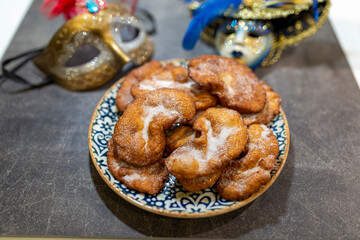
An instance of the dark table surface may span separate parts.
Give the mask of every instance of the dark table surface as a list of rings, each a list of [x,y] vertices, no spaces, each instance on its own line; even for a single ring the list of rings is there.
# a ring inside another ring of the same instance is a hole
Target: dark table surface
[[[66,90],[54,84],[41,88],[17,94],[0,93],[0,160],[0,235],[112,237],[138,238],[143,237],[192,237],[196,238],[285,239],[355,239],[360,237],[360,182],[358,176],[360,164],[360,92],[347,62],[331,27],[328,21],[317,34],[297,46],[286,51],[278,63],[270,67],[258,69],[254,72],[273,87],[282,96],[282,105],[290,125],[291,141],[287,162],[280,176],[269,190],[247,207],[224,215],[201,219],[175,219],[152,214],[129,204],[110,189],[98,174],[90,158],[87,138],[90,118],[97,103],[111,83],[93,91],[75,92]],[[200,41],[193,51],[184,51],[181,47],[182,36],[190,19],[183,0],[144,0],[139,3],[154,14],[158,25],[158,33],[152,37],[156,48],[153,58],[161,60],[173,58],[188,58],[215,51]],[[4,58],[45,45],[63,22],[61,18],[48,21],[38,13],[41,0],[35,0],[9,47]]]

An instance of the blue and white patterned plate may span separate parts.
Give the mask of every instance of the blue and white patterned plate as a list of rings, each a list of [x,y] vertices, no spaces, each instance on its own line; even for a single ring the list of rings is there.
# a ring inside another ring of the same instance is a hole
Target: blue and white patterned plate
[[[129,188],[124,184],[115,179],[109,171],[107,164],[107,142],[112,136],[115,124],[119,117],[119,112],[115,104],[115,100],[117,91],[121,85],[122,80],[118,80],[105,94],[101,99],[96,107],[92,116],[89,128],[89,145],[91,157],[96,168],[102,178],[116,193],[129,202],[141,208],[157,214],[181,218],[196,218],[213,216],[229,212],[244,206],[254,200],[269,188],[279,175],[285,163],[289,147],[289,130],[287,121],[284,113],[281,107],[279,115],[274,118],[268,125],[276,136],[280,147],[280,152],[277,161],[277,167],[271,172],[272,177],[270,181],[249,197],[245,199],[237,201],[229,201],[224,199],[218,194],[214,188],[210,188],[196,192],[191,192],[184,190],[179,182],[177,182],[175,177],[171,176],[164,189],[156,195],[151,195],[138,192]],[[164,62],[164,64],[170,64],[186,66],[186,61],[182,60],[172,60]]]

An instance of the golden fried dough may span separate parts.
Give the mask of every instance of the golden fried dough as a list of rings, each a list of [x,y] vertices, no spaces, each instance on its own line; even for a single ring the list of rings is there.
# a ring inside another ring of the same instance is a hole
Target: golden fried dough
[[[174,88],[179,90],[183,90],[188,89],[192,87],[191,85],[198,85],[193,82],[188,83],[188,76],[186,68],[179,66],[167,65],[160,71],[150,76],[132,87],[131,92],[132,96],[136,98],[137,97],[143,94],[157,89],[164,88]]]
[[[112,175],[117,179],[122,182],[130,188],[136,190],[140,192],[151,194],[155,194],[159,192],[164,187],[164,183],[168,180],[169,174],[165,166],[164,160],[161,160],[155,163],[148,166],[142,167],[137,167],[130,165],[125,162],[118,159],[115,154],[113,140],[112,138],[108,143],[108,147],[107,160],[109,170]]]
[[[193,98],[195,103],[196,109],[197,110],[203,110],[216,106],[218,101],[216,96],[213,95],[208,92],[205,88],[200,88],[202,89],[198,92],[195,92]]]
[[[220,176],[223,170],[224,169],[221,169],[213,173],[196,178],[190,179],[184,178],[178,179],[181,183],[184,188],[185,189],[189,191],[198,191],[202,189],[205,189],[212,186]]]
[[[154,60],[152,61],[144,64],[144,65],[133,70],[126,76],[125,76],[120,88],[119,89],[117,93],[116,100],[115,102],[117,107],[120,111],[125,111],[127,105],[133,101],[134,101],[134,99],[130,92],[133,85],[137,84],[139,82],[154,73],[162,69],[161,63],[158,61]]]
[[[192,126],[179,126],[172,129],[167,133],[166,140],[167,141],[166,145],[166,149],[168,153],[170,153],[177,149],[179,147],[192,140],[198,135],[201,133],[196,131],[192,128],[193,123],[207,110],[199,110],[201,111],[197,111],[194,117],[188,124]],[[221,107],[220,105],[216,107]]]
[[[169,154],[186,143],[192,140],[199,136],[196,135],[200,135],[200,132],[198,132],[192,128],[193,123],[207,110],[199,110],[201,111],[197,111],[194,117],[188,124],[192,126],[179,126],[172,129],[167,133],[166,140],[166,149]]]
[[[269,123],[279,112],[280,110],[281,99],[279,95],[275,92],[274,92],[272,88],[265,83],[261,81],[263,86],[266,91],[266,103],[264,109],[258,113],[252,114],[242,114],[243,119],[246,125],[257,124],[265,124]]]
[[[188,71],[190,78],[217,96],[223,106],[236,110],[241,113],[255,113],[259,112],[264,108],[266,100],[265,90],[262,86],[258,78],[254,74],[250,68],[232,58],[221,57],[214,55],[203,55],[190,60],[188,64]]]
[[[190,141],[195,138],[196,132],[192,127],[188,126],[180,126],[171,130],[166,137],[166,150],[169,154],[175,150],[185,144],[185,143]]]
[[[248,126],[248,142],[244,152],[245,156],[240,159],[233,160],[224,170],[216,184],[216,189],[223,198],[230,200],[237,200],[246,198],[258,190],[260,186],[267,183],[271,179],[270,172],[275,168],[277,159],[279,152],[279,145],[277,139],[270,129],[264,125],[255,124]]]
[[[114,135],[113,134],[115,152],[118,159],[124,161],[133,166],[146,166],[154,163],[160,160],[164,152],[166,140],[164,131],[177,123],[186,124],[195,116],[195,108],[193,100],[189,95],[182,91],[173,89],[161,89],[142,95],[135,99],[134,103],[129,104],[123,114],[119,119],[115,126]]]
[[[200,136],[186,143],[182,146],[176,149],[165,161],[168,171],[176,177],[180,182],[189,183],[194,182],[198,185],[183,185],[185,189],[193,191],[212,186],[216,179],[213,176],[222,171],[227,164],[241,153],[246,144],[247,138],[247,129],[239,113],[233,110],[224,108],[208,108],[195,122],[193,126],[194,130],[201,132]]]
[[[143,94],[157,89],[166,88],[176,89],[181,90],[186,92],[194,98],[195,104],[197,110],[205,109],[216,105],[217,99],[214,95],[210,94],[207,90],[188,78],[187,69],[180,66],[168,65],[161,71],[157,72],[153,74],[147,78],[136,84],[131,88],[131,95],[135,98]]]

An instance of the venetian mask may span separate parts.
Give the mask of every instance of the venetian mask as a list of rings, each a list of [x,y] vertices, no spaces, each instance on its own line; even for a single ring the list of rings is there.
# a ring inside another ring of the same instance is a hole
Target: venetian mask
[[[245,62],[250,67],[254,68],[260,64],[270,52],[274,39],[269,23],[263,21],[245,20],[233,20],[231,21],[225,21],[218,29],[215,36],[215,47],[220,55],[228,57],[232,57]]]
[[[206,42],[214,46],[220,55],[234,58],[245,63],[252,68],[259,66],[268,66],[273,64],[279,60],[284,50],[289,47],[294,46],[308,37],[314,34],[323,24],[326,20],[331,5],[330,0],[252,0],[193,0],[189,5],[189,9],[193,13],[193,17],[183,38],[183,48],[189,50],[193,49],[199,37]]]
[[[99,11],[95,14],[88,12],[75,16],[64,24],[55,34],[44,51],[33,59],[36,66],[46,74],[52,76],[56,83],[68,89],[75,90],[83,90],[97,87],[107,82],[120,72],[124,65],[129,62],[139,65],[149,60],[153,51],[153,45],[141,24],[130,12],[126,6],[118,2],[107,3],[107,7]]]

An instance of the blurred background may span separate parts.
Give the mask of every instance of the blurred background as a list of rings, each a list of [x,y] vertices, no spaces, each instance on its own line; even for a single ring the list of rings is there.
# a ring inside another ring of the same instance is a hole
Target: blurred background
[[[360,1],[356,0],[332,0],[332,6],[330,10],[329,20],[335,32],[339,42],[348,61],[359,86],[360,88],[360,43],[359,45],[360,37]],[[0,58],[1,60],[7,48],[28,10],[33,0],[12,0],[10,1],[2,2],[2,14],[0,14],[0,27],[1,31],[0,40]],[[150,1],[148,0],[139,0],[142,1]]]

